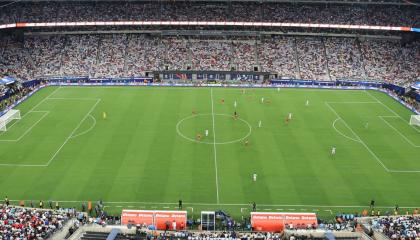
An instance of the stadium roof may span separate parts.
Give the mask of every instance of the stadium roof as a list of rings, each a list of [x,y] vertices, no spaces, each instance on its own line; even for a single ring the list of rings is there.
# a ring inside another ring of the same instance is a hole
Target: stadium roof
[[[196,2],[266,2],[289,3],[306,3],[311,4],[322,3],[322,4],[326,3],[333,4],[367,4],[390,5],[415,5],[420,6],[420,0],[175,0],[179,2],[185,1]],[[4,0],[0,0],[0,2],[7,2],[11,3],[22,2],[89,2],[87,1],[96,2],[100,1],[113,2],[154,2],[152,1],[158,2],[162,2],[166,1],[175,2],[172,0],[122,0],[124,1],[118,0],[67,0],[24,0],[16,1]]]

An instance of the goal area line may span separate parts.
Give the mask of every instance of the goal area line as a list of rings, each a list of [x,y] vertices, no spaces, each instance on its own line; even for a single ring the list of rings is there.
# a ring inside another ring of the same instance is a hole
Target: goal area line
[[[59,87],[56,89],[43,99],[39,102],[31,109],[23,115],[21,119],[13,123],[9,128],[9,129],[19,121],[21,121],[24,117],[33,112],[42,112],[45,114],[38,120],[21,135],[18,139],[10,140],[0,140],[0,142],[17,142],[21,140],[25,136],[42,120],[52,111],[44,111],[34,110],[38,107],[43,103],[48,100],[63,100],[96,101],[83,118],[79,122],[76,126],[60,146],[53,154],[51,158],[44,164],[30,164],[8,163],[0,163],[0,167],[48,167],[53,161],[62,149],[67,143],[70,139],[75,138],[83,134],[74,135],[75,133],[86,119],[91,116],[92,111],[93,111],[102,99],[98,98],[62,98],[50,97],[56,93],[63,88]],[[87,132],[83,132],[84,135]],[[95,124],[96,126],[96,119]]]
[[[27,116],[32,113],[43,113],[43,115],[37,120],[27,129],[18,137],[15,139],[2,139],[0,138],[0,142],[18,142],[24,137],[40,122],[51,112],[49,111],[32,111],[27,113],[20,119],[19,119],[12,123],[6,131],[0,133],[0,137],[3,136],[9,132],[11,131],[12,127],[19,123],[20,122]]]
[[[384,105],[383,106],[395,115],[388,116],[376,116],[383,121],[392,129],[396,131],[400,134],[402,138],[408,142],[411,146],[416,148],[420,146],[414,144],[404,135],[382,118],[399,118],[404,119],[394,111],[383,103],[379,101],[376,97],[365,91],[370,96],[377,100],[374,102],[334,102],[324,101],[325,105],[336,115],[337,119],[334,121],[332,126],[339,134],[348,139],[359,143],[365,147],[366,149],[384,169],[386,172],[395,173],[420,173],[420,170],[401,170],[389,169],[383,162],[375,153],[361,138],[347,123],[336,111],[331,105],[332,104],[374,104],[372,103]],[[342,122],[350,131],[355,137],[354,139],[345,135],[339,131],[335,127],[335,123],[339,120],[343,121]]]

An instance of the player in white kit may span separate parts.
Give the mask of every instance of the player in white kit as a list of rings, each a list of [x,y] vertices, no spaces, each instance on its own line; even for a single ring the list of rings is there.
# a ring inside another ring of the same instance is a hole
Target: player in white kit
[[[207,130],[205,130],[205,136],[207,137],[209,133],[209,131]]]
[[[262,124],[262,123],[261,119],[258,124],[258,127],[261,128]]]
[[[334,155],[336,154],[336,148],[334,147],[332,147],[331,151],[331,155],[335,156]]]
[[[257,174],[255,172],[252,177],[253,177],[253,181],[256,182],[257,180]]]

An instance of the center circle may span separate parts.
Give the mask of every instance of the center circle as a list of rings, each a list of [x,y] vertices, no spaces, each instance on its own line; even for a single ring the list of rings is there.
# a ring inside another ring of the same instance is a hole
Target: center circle
[[[239,118],[235,119],[232,115],[224,114],[214,114],[208,113],[206,114],[197,114],[185,117],[177,123],[176,128],[178,135],[190,141],[203,144],[229,144],[239,142],[249,137],[252,131],[251,125],[243,119]],[[196,138],[198,134],[202,136],[201,141]],[[206,130],[208,130],[208,136],[205,135]]]

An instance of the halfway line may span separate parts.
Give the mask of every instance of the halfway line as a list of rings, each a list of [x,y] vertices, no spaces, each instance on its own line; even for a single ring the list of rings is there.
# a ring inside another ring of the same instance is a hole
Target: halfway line
[[[213,95],[213,88],[211,88],[211,98],[212,116],[213,134],[213,138],[214,158],[215,170],[216,186],[217,204],[219,204],[219,191],[218,176],[217,157],[216,141],[215,122],[214,106]]]

